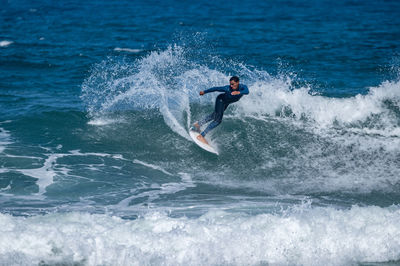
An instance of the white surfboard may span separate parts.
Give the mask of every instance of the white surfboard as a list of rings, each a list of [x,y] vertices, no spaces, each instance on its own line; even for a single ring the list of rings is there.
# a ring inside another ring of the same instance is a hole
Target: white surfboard
[[[197,137],[199,134],[198,132],[191,130],[189,130],[189,133],[191,137],[196,144],[203,149],[207,151],[215,154],[218,155],[218,153],[211,145],[207,144],[204,143],[197,139]]]

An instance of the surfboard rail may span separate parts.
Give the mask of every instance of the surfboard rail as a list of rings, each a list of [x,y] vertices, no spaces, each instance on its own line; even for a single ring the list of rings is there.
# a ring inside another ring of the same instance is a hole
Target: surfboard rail
[[[218,155],[218,151],[215,148],[208,144],[206,144],[197,139],[197,136],[200,135],[198,132],[191,130],[189,130],[189,134],[190,136],[197,145],[201,148],[207,151],[215,154]]]

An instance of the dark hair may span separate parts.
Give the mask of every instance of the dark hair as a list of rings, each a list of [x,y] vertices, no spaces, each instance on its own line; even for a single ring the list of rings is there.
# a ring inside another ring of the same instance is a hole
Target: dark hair
[[[239,82],[239,77],[235,76],[232,76],[229,81],[233,81],[232,80],[236,82]]]

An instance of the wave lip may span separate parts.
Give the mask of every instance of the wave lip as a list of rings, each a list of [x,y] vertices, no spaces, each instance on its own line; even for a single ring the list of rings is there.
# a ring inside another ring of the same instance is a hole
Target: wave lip
[[[347,210],[339,210],[331,208],[312,208],[302,205],[280,214],[262,214],[254,216],[238,213],[233,214],[217,211],[213,211],[193,220],[186,217],[174,218],[162,213],[150,213],[136,220],[124,220],[120,218],[103,215],[83,213],[75,213],[53,214],[26,218],[0,214],[0,255],[3,263],[31,264],[44,263],[84,263],[88,265],[124,265],[128,264],[141,265],[219,265],[223,264],[238,265],[257,265],[264,263],[283,265],[347,265],[362,262],[382,262],[400,260],[400,223],[400,208],[396,206],[386,208],[374,207],[353,207]]]
[[[275,79],[269,82],[257,82],[250,87],[252,93],[247,97],[240,101],[239,105],[242,112],[246,114],[267,115],[275,116],[277,114],[281,116],[290,116],[299,119],[306,118],[314,122],[315,126],[324,127],[334,126],[337,123],[344,125],[351,125],[359,122],[364,123],[376,116],[381,116],[381,124],[375,125],[378,127],[385,126],[390,127],[398,122],[400,118],[395,116],[395,112],[400,110],[400,82],[396,81],[385,81],[377,87],[372,87],[367,95],[363,95],[359,94],[353,97],[345,98],[333,98],[317,95],[312,95],[309,88],[292,89],[290,80]],[[388,100],[392,104],[391,108],[396,108],[392,111],[387,105]]]

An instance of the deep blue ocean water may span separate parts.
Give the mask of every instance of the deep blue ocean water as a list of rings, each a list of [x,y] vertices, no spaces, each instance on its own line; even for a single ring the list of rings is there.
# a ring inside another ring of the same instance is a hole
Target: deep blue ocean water
[[[1,2],[0,15],[0,265],[396,265],[400,259],[400,1],[219,1],[28,1],[11,0]],[[219,156],[205,152],[192,142],[187,132],[192,123],[212,111],[217,92],[200,97],[197,92],[213,86],[227,85],[231,75],[236,75],[250,88],[250,94],[228,107],[221,125],[209,134],[209,139],[219,151]]]

